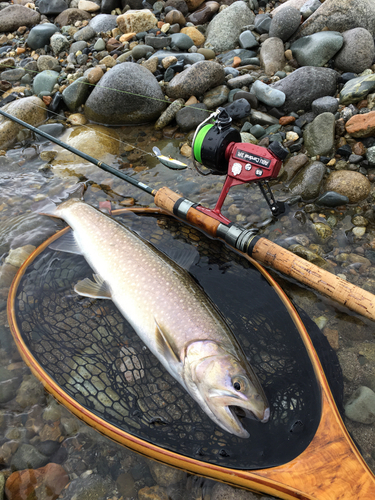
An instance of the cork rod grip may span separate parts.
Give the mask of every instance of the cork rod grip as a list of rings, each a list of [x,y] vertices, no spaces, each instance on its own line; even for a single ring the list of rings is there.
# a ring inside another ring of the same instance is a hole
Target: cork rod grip
[[[220,223],[220,222],[192,207],[186,212],[186,221],[194,227],[198,228],[207,234],[212,237],[216,237],[217,229]],[[173,215],[180,216],[175,212],[176,203],[180,202],[184,198],[166,187],[163,187],[157,191],[154,200],[156,205]]]
[[[260,238],[254,246],[251,255],[255,260],[297,280],[324,295],[331,298],[337,302],[342,304],[352,310],[372,320],[375,320],[375,296],[368,292],[301,258],[279,246],[264,238]]]

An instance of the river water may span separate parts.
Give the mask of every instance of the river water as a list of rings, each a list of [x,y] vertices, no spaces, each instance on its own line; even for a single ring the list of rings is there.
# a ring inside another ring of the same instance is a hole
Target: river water
[[[63,198],[68,190],[79,182],[86,182],[85,201],[96,206],[101,202],[110,200],[114,209],[129,205],[153,207],[152,196],[74,157],[48,164],[39,157],[42,152],[60,149],[25,132],[22,140],[0,157],[0,262],[3,266],[10,250],[29,245],[37,246],[65,225],[61,221],[36,214],[32,209],[32,204],[47,197],[57,200]],[[313,245],[314,250],[329,261],[333,272],[344,276],[350,281],[372,291],[375,275],[371,244],[373,237],[370,228],[363,240],[352,237],[352,217],[359,213],[358,207],[348,207],[342,210],[326,209],[316,210],[298,200],[293,200],[284,182],[274,182],[273,189],[276,198],[292,201],[284,216],[272,221],[265,201],[256,185],[246,185],[232,189],[224,205],[223,214],[246,227],[257,227],[261,234],[288,248],[292,244]],[[375,390],[375,345],[371,323],[294,282],[272,273],[289,297],[311,317],[324,332],[337,352],[344,372],[345,400],[360,386],[364,385]],[[201,177],[190,165],[188,169],[179,171],[169,170],[144,152],[156,145],[164,153],[183,161],[188,161],[179,154],[179,144],[186,141],[186,137],[168,137],[147,127],[117,128],[121,141],[120,155],[106,155],[104,160],[157,190],[164,185],[192,200],[213,208],[221,189],[223,177],[215,176]],[[139,488],[155,485],[155,476],[148,471],[154,467],[152,462],[129,451],[98,434],[57,405],[49,395],[39,406],[56,410],[65,421],[64,436],[67,455],[64,465],[71,479],[88,476],[95,470],[116,482],[124,498],[136,498]],[[7,291],[12,277],[2,269],[0,285],[1,324],[0,329],[0,363],[2,367],[27,373],[9,335],[5,311]],[[346,419],[346,425],[360,446],[362,454],[371,468],[375,470],[375,431],[372,425],[363,424]],[[209,498],[209,491],[215,483],[185,475],[179,478],[178,487],[169,490],[170,498]],[[31,408],[20,410],[14,400],[0,404],[5,417],[1,433],[8,439],[14,428],[23,427]],[[329,221],[334,231],[330,242],[321,242],[313,229],[313,221]],[[344,257],[352,254],[367,258],[363,261]],[[176,473],[170,468],[171,477]],[[9,458],[3,462],[9,466]],[[132,149],[129,144],[142,150]]]

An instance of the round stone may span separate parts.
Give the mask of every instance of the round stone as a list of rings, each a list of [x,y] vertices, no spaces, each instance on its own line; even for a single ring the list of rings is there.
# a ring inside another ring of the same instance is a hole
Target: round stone
[[[39,48],[43,48],[45,45],[49,45],[51,36],[58,31],[58,27],[53,24],[49,23],[43,23],[32,28],[26,40],[27,45],[34,50]]]
[[[293,35],[298,28],[300,24],[301,20],[301,16],[300,11],[292,7],[286,6],[286,7],[277,12],[273,17],[270,25],[269,34],[270,37],[275,37],[279,38],[285,42]]]
[[[337,171],[331,172],[328,177],[324,188],[328,191],[334,191],[348,198],[350,203],[357,203],[367,198],[370,192],[371,187],[371,183],[365,176],[358,172],[346,170]]]
[[[344,41],[343,37],[340,33],[332,31],[325,31],[308,36],[299,39],[291,45],[292,54],[300,66],[311,66],[320,67],[325,65],[341,48]]]

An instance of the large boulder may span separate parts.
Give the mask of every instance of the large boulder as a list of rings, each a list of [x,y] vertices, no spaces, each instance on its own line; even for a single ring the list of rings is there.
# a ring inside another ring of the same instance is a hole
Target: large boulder
[[[88,119],[98,123],[113,125],[121,125],[150,122],[156,120],[164,110],[166,105],[164,96],[156,79],[150,71],[140,65],[133,63],[122,63],[115,66],[103,76],[87,100],[85,106],[85,114]]]
[[[286,113],[301,110],[309,110],[314,100],[328,95],[333,95],[336,93],[337,81],[339,74],[335,71],[329,68],[313,67],[306,66],[298,69],[283,79],[270,86],[283,92],[286,96],[286,100],[282,109]]]
[[[294,36],[295,39],[304,36],[326,30],[331,31],[337,31],[342,32],[359,27],[365,28],[375,37],[375,4],[374,0],[326,0],[300,27]]]
[[[0,32],[12,32],[17,30],[20,26],[24,26],[31,27],[39,23],[41,17],[39,13],[22,5],[15,4],[17,5],[11,5],[1,10],[0,21]]]
[[[246,3],[238,0],[218,14],[216,16],[210,23],[206,32],[206,48],[212,48],[217,52],[222,52],[233,49],[238,45],[239,37],[242,31],[242,27],[248,25],[253,24],[255,16]]]

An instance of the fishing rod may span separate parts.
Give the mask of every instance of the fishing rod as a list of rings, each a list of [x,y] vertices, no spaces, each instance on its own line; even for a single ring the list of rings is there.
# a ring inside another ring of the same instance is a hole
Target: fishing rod
[[[238,131],[230,126],[231,119],[224,110],[220,109],[214,113],[198,127],[194,137],[192,146],[194,167],[199,171],[199,164],[206,164],[213,174],[223,174],[228,168],[222,192],[214,209],[209,209],[185,198],[165,186],[157,190],[92,157],[0,109],[0,114],[112,174],[153,196],[155,204],[169,214],[174,216],[201,230],[211,237],[221,239],[228,245],[239,252],[314,289],[321,294],[370,319],[375,321],[375,296],[368,292],[311,263],[261,236],[256,235],[256,229],[246,229],[224,217],[221,213],[221,207],[231,187],[235,185],[256,182],[261,189],[273,214],[277,215],[283,212],[283,205],[276,202],[266,181],[276,177],[288,152],[277,142],[272,143],[268,149],[250,144],[241,142],[241,137]],[[155,155],[162,163],[171,168],[176,164],[186,165],[171,158],[164,157],[157,148],[153,148]],[[214,124],[207,124],[209,119],[214,120]]]

